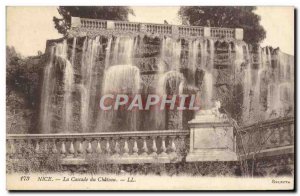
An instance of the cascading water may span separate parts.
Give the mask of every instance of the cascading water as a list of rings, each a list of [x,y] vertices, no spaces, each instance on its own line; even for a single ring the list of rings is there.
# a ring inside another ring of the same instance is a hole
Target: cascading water
[[[140,88],[140,75],[139,70],[137,67],[130,65],[114,65],[116,66],[111,66],[105,73],[103,86],[102,91],[103,94],[114,93],[138,93]]]
[[[63,79],[64,91],[63,110],[63,126],[64,132],[70,132],[71,130],[73,115],[72,107],[73,105],[72,96],[74,81],[74,72],[73,67],[71,63],[67,58],[67,48],[68,50],[67,40],[64,40],[63,44],[59,44],[56,56],[60,57],[61,58],[65,61],[65,66]]]
[[[65,121],[64,119],[64,127],[66,132],[70,132],[71,131],[70,129],[71,127],[73,114],[72,109],[72,95],[74,79],[74,73],[73,68],[71,63],[67,60],[66,62],[64,76],[64,92],[65,90],[64,99],[64,103],[63,108]]]
[[[141,80],[140,73],[139,69],[135,66],[129,65],[115,65],[107,69],[105,73],[103,86],[102,91],[103,95],[107,94],[111,94],[115,95],[120,94],[125,94],[131,97],[139,93]],[[101,111],[99,123],[98,128],[103,131],[104,131],[108,128],[118,124],[120,119],[120,114],[123,120],[122,125],[123,130],[132,131],[137,129],[137,111],[118,111],[110,110],[108,111]]]
[[[244,111],[243,114],[244,114],[243,118],[245,119],[249,119],[251,103],[250,98],[251,100],[250,93],[251,95],[252,85],[252,73],[250,61],[250,57],[249,48],[247,44],[244,44],[243,47],[244,47],[246,51],[243,50],[243,54],[237,56],[243,56],[243,59],[246,55],[246,59],[244,59],[245,66],[244,69],[243,89],[243,107]],[[245,51],[245,55],[244,57],[244,53]]]
[[[192,42],[191,42],[189,46],[189,67],[193,72],[197,69],[203,70],[204,72],[204,76],[200,91],[198,96],[200,96],[203,104],[202,105],[203,108],[209,108],[212,106],[213,90],[214,86],[213,85],[213,74],[214,58],[213,60],[214,54],[214,41],[212,40],[196,40]],[[201,60],[199,63],[198,60],[199,54],[201,58]],[[209,43],[209,53],[208,52],[208,41]],[[199,48],[199,44],[200,46],[200,51]]]
[[[71,58],[71,64],[74,65],[75,58],[76,52],[75,54],[76,50],[77,39],[75,36],[73,39],[72,51]]]
[[[159,79],[157,85],[156,91],[155,94],[161,97],[170,95],[175,94],[182,94],[183,91],[184,79],[181,73],[176,71],[170,71],[163,74],[162,75]],[[160,110],[159,105],[157,105],[152,114],[153,116],[154,114],[155,122],[155,129],[159,130],[162,129],[166,129],[166,111],[164,110]]]
[[[261,82],[264,72],[265,74],[266,60],[264,50],[260,47],[258,47],[257,58],[258,67],[256,73],[255,71],[256,79],[252,82],[254,82],[253,87],[253,97],[252,106],[253,116],[258,116],[259,119],[262,108],[260,99],[261,95]]]
[[[94,38],[96,39],[88,39],[86,38],[83,45],[82,61],[81,68],[81,73],[82,79],[80,87],[81,95],[81,121],[82,129],[84,132],[88,132],[90,128],[89,126],[89,122],[91,119],[91,115],[94,109],[93,98],[94,100],[95,95],[94,91],[96,81],[95,72],[95,64],[96,59],[99,54],[99,48],[100,46],[99,37]]]
[[[194,72],[197,69],[198,65],[199,49],[199,40],[192,40],[191,42],[190,40],[189,47],[189,66],[188,68]]]
[[[107,69],[110,63],[110,57],[111,51],[110,53],[111,49],[112,41],[112,37],[108,38],[108,40],[106,49],[105,64],[105,69]]]
[[[51,104],[50,103],[53,91],[53,70],[55,46],[51,46],[50,60],[49,64],[45,67],[44,74],[44,78],[42,92],[41,99],[40,118],[40,122],[41,132],[44,133],[51,133],[51,125],[52,117],[50,108]]]
[[[177,84],[174,78],[178,78],[178,73],[182,78],[182,76],[179,72],[181,65],[181,54],[182,48],[180,39],[175,39],[167,37],[164,37],[161,42],[160,57],[160,61],[158,69],[158,77],[156,82],[156,86],[155,93],[161,97],[167,95],[167,83],[170,82],[169,85],[173,85],[171,83],[175,81],[177,86],[173,86],[170,88],[179,88],[179,83]],[[166,114],[164,110],[160,110],[159,106],[155,106],[154,111],[151,111],[150,115],[150,119],[154,119],[154,129],[166,129]]]
[[[111,65],[122,65],[120,64],[129,65],[133,65],[133,60],[132,58],[135,52],[135,48],[137,47],[137,38],[129,37],[116,37],[113,43],[110,39],[109,41],[107,51],[108,49],[107,58],[106,56],[107,63],[106,67],[108,67]]]
[[[101,95],[110,94],[126,94],[132,96],[138,93],[140,89],[141,78],[139,68],[133,65],[133,58],[135,54],[138,42],[138,37],[117,37],[113,38],[109,38],[107,43],[105,63],[105,70]],[[111,129],[120,129],[129,131],[132,130],[137,130],[137,124],[138,112],[123,111],[117,110],[119,111],[100,111],[98,123],[97,130],[103,131]],[[119,123],[122,123],[122,126],[118,126]],[[117,127],[112,126],[117,125]]]
[[[181,49],[181,41],[172,39],[173,38],[165,37],[167,38],[163,38],[161,46],[160,62],[159,69],[160,73],[173,70],[179,70],[181,62],[180,63]]]
[[[279,51],[278,50],[277,61],[277,70],[277,74],[274,74],[274,77],[271,83],[269,84],[268,89],[268,113],[270,117],[286,116],[286,115],[292,111],[291,104],[292,102],[293,104],[293,98],[292,98],[294,93],[293,91],[294,87],[293,72],[291,68],[292,66],[293,68],[293,62],[289,59],[293,59],[289,56]],[[270,51],[268,48],[267,59],[270,64],[271,64],[271,60],[272,60]]]
[[[43,88],[42,91],[41,106],[40,121],[43,134],[44,133],[51,133],[52,131],[51,122],[52,124],[52,117],[54,114],[52,110],[52,96],[54,92],[56,84],[56,76],[53,69],[58,69],[63,70],[63,93],[62,116],[62,126],[63,132],[70,132],[72,123],[73,116],[73,112],[72,107],[73,109],[72,95],[74,84],[74,72],[73,67],[67,56],[68,45],[67,44],[67,40],[65,40],[61,43],[58,43],[51,48],[50,62],[45,69],[44,74]],[[73,47],[72,56],[72,62],[75,57],[75,47]],[[74,40],[73,45],[76,45],[76,40]]]
[[[227,76],[222,77],[221,71],[226,74],[230,70],[225,66],[213,63],[221,62],[219,54],[224,54],[228,43],[216,42],[212,39],[196,38],[187,42],[181,38],[165,37],[161,39],[160,53],[151,44],[158,44],[158,39],[151,40],[140,37],[130,37],[126,36],[110,37],[101,36],[93,38],[73,38],[72,51],[68,51],[67,41],[59,43],[52,47],[49,62],[45,68],[41,103],[40,122],[43,133],[52,133],[51,125],[62,128],[64,132],[71,132],[75,126],[82,131],[86,132],[95,131],[129,131],[143,129],[163,129],[170,128],[168,116],[179,115],[168,111],[161,111],[157,108],[153,111],[142,112],[116,111],[99,111],[98,104],[102,95],[107,94],[126,94],[133,97],[136,93],[155,94],[161,96],[186,92],[198,93],[201,98],[201,109],[211,109],[213,101],[219,94],[218,84],[226,84]],[[233,67],[236,80],[234,84],[243,91],[243,119],[250,122],[251,117],[258,120],[267,118],[271,116],[281,116],[292,107],[294,78],[293,77],[293,57],[267,47],[252,51],[258,53],[258,63],[252,64],[251,59],[250,48],[245,43],[237,42],[233,45],[229,44],[228,51],[230,57],[234,58]],[[151,51],[145,55],[136,52],[137,48],[145,49],[142,51]],[[82,50],[81,63],[77,63],[77,55]],[[145,126],[141,126],[140,119],[150,121]],[[58,94],[57,99],[53,99],[54,92]],[[278,59],[274,60],[271,54],[275,54]],[[137,62],[142,62],[141,71]],[[215,43],[218,51],[215,54]],[[153,71],[157,76],[152,77]],[[146,79],[143,84],[141,78]],[[188,45],[188,51],[184,50]]]

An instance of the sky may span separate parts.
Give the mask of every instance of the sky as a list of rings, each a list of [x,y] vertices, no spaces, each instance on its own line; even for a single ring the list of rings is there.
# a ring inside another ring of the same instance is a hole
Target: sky
[[[52,22],[53,16],[58,16],[57,7],[7,7],[6,13],[7,15],[7,41],[6,45],[14,46],[18,52],[25,56],[36,55],[38,51],[44,52],[46,44],[46,40],[60,38],[61,36],[54,27],[53,20]],[[266,46],[280,47],[283,52],[294,55],[294,18],[293,7],[257,7],[255,13],[261,16],[261,24],[265,29],[267,33],[266,38],[261,45]],[[164,23],[164,20],[167,20],[169,24],[181,24],[177,14],[179,7],[132,7],[135,13],[135,16],[129,16],[129,21],[138,22],[160,23]]]

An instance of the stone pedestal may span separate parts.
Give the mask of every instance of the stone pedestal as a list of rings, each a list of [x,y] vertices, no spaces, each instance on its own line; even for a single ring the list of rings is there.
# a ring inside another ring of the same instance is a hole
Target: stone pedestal
[[[210,27],[204,27],[204,37],[211,37],[211,31]]]
[[[109,29],[113,30],[115,28],[115,24],[114,21],[107,21],[107,29]]]
[[[233,128],[228,122],[227,118],[223,115],[218,112],[218,108],[215,108],[211,110],[201,110],[196,116],[196,118],[189,122],[190,132],[190,147],[189,152],[186,158],[186,162],[212,161],[236,161],[237,157],[235,151],[235,138],[233,134]]]
[[[71,27],[81,27],[81,21],[80,17],[71,17]]]
[[[243,40],[243,29],[239,28],[236,28],[235,31],[235,37],[233,37],[237,40]]]

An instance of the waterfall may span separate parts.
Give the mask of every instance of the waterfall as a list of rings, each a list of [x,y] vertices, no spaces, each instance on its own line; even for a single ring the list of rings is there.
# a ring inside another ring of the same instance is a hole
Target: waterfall
[[[94,87],[96,82],[95,73],[96,59],[99,53],[99,45],[100,47],[99,37],[94,38],[96,39],[85,39],[83,46],[82,62],[81,67],[81,74],[82,78],[81,83],[81,117],[81,121],[82,129],[84,132],[88,132],[90,127],[89,128],[89,123],[92,117],[91,116],[92,112],[94,109],[92,99],[96,96],[94,91],[95,91]]]
[[[268,102],[268,107],[269,113],[270,115],[279,116],[281,108],[282,108],[281,105],[280,94],[280,90],[276,84],[269,84],[268,87],[268,94],[267,98]]]
[[[72,51],[71,58],[71,64],[74,65],[75,57],[76,47],[77,39],[75,36],[73,39]]]
[[[160,63],[159,68],[159,72],[162,73],[168,71],[175,70],[179,70],[181,65],[181,58],[180,60],[181,52],[181,40],[175,40],[171,38],[165,37],[167,38],[163,38],[161,46]]]
[[[138,92],[140,88],[140,75],[139,70],[137,67],[130,65],[117,65],[110,67],[106,72],[104,78],[103,89],[102,94],[115,93],[138,93]]]
[[[251,104],[250,97],[251,99],[250,94],[253,86],[252,85],[252,74],[250,58],[249,48],[247,44],[245,44],[246,52],[246,64],[244,70],[243,89],[244,87],[243,94],[243,105],[244,113],[243,111],[244,117],[244,119],[249,119],[250,115],[250,102]]]
[[[127,65],[131,65],[133,64],[133,60],[132,58],[135,52],[135,50],[137,46],[137,38],[129,37],[116,37],[113,44],[111,40],[109,40],[107,51],[108,49],[107,57],[106,62],[107,60],[106,67],[108,67],[111,65],[118,65],[122,64]],[[112,56],[110,56],[110,54],[112,51]]]
[[[214,67],[214,57],[215,49],[214,44],[215,44],[213,39],[211,39],[209,40],[210,52],[210,61],[209,68],[211,71]]]
[[[108,40],[106,49],[105,64],[105,69],[107,69],[109,65],[110,61],[110,57],[111,51],[110,53],[111,50],[112,44],[112,40],[111,36]]]
[[[63,94],[62,117],[62,126],[64,132],[70,132],[72,123],[73,115],[73,108],[72,95],[74,84],[74,73],[73,66],[68,59],[67,54],[68,47],[66,39],[62,43],[58,43],[51,48],[50,61],[46,67],[44,73],[43,89],[42,90],[41,104],[40,121],[41,125],[42,133],[52,133],[51,127],[52,115],[53,111],[51,109],[51,104],[52,106],[51,100],[54,90],[56,83],[55,78],[56,80],[56,76],[54,73],[55,64],[58,63],[60,69],[63,70],[63,90],[64,94]],[[73,47],[71,61],[74,62],[75,54],[76,42],[76,38],[73,41]]]
[[[278,74],[275,74],[274,80],[269,83],[268,90],[268,94],[267,98],[268,104],[268,111],[269,117],[271,117],[286,116],[291,110],[293,101],[293,94],[294,96],[293,88],[294,90],[293,72],[291,68],[295,65],[290,61],[291,57],[290,56],[279,51],[277,57],[277,64]],[[268,62],[271,62],[270,50],[268,48],[267,58]]]
[[[184,79],[181,73],[177,71],[170,71],[163,74],[162,75],[159,79],[157,85],[156,91],[155,94],[161,97],[170,95],[175,94],[182,94],[183,92]],[[160,106],[158,104],[151,115],[154,115],[155,123],[155,129],[159,130],[162,129],[166,129],[166,111],[164,110],[160,110]]]
[[[198,62],[199,48],[199,40],[192,40],[194,41],[190,41],[189,46],[189,68],[190,70],[194,71],[196,70],[198,66]]]
[[[53,86],[55,81],[53,79],[53,74],[54,54],[55,48],[53,45],[51,48],[50,59],[49,63],[45,68],[44,73],[44,77],[42,91],[41,99],[40,116],[40,122],[41,132],[44,133],[51,133],[51,124],[52,118],[50,106],[51,106],[51,99],[53,91]]]
[[[184,86],[188,87],[193,93],[198,90],[198,94],[201,98],[202,109],[210,109],[215,98],[215,82],[219,84],[222,96],[227,92],[226,85],[231,73],[236,75],[234,83],[235,87],[243,89],[243,109],[242,120],[249,122],[254,119],[259,120],[271,117],[284,116],[293,107],[294,83],[294,66],[293,57],[270,47],[258,48],[258,64],[250,64],[252,48],[242,41],[236,41],[233,46],[230,42],[228,50],[229,56],[234,58],[232,70],[225,66],[214,67],[214,59],[223,60],[227,43],[221,41],[217,43],[218,49],[215,54],[215,40],[203,38],[192,38],[186,43],[183,38],[165,37],[161,39],[159,54],[157,50],[157,39],[151,40],[125,35],[123,36],[97,37],[84,39],[76,38],[69,40],[69,48],[66,40],[51,47],[50,59],[44,70],[41,104],[40,118],[39,122],[43,133],[53,133],[51,125],[62,129],[66,132],[79,131],[74,127],[79,127],[83,132],[100,131],[128,131],[151,128],[152,129],[166,129],[172,123],[169,117],[179,116],[176,111],[162,111],[158,108],[152,111],[140,112],[119,110],[115,111],[101,111],[97,106],[99,102],[98,98],[106,94],[125,94],[130,97],[142,92],[148,95],[154,93],[161,96],[173,94],[182,94]],[[145,84],[142,83],[139,67],[152,70],[141,74],[153,74],[153,70],[158,70],[155,76],[142,75]],[[150,51],[146,56],[136,51],[140,48],[144,51]],[[147,120],[141,127],[140,119]],[[183,117],[191,118],[193,113]],[[82,50],[81,59],[78,55]],[[272,54],[276,55],[277,59],[273,58]],[[134,65],[138,61],[141,65]],[[76,63],[80,58],[81,62]],[[185,62],[187,56],[187,65]]]
[[[114,94],[112,95],[121,94],[126,94],[129,96],[133,96],[138,93],[139,93],[141,80],[140,73],[139,69],[135,66],[129,65],[115,65],[107,69],[104,76],[104,80],[102,91],[102,95],[109,94]],[[118,115],[121,115],[122,123],[122,129],[129,131],[137,130],[137,119],[138,111],[118,111],[110,110],[108,111],[101,111],[100,116],[99,124],[98,125],[98,129],[105,131],[113,126],[118,125],[120,119]]]
[[[162,96],[167,95],[167,85],[173,85],[170,79],[180,77],[182,78],[182,74],[179,72],[181,65],[181,40],[177,40],[168,37],[164,37],[161,43],[160,56],[160,60],[158,70],[158,77],[156,81],[156,86],[155,93],[161,97]],[[165,111],[160,110],[159,106],[155,106],[154,111],[150,111],[150,118],[154,120],[155,126],[154,124],[155,129],[166,129],[166,119],[165,115],[166,115]],[[180,83],[176,84],[178,89]],[[173,88],[174,86],[170,87]],[[195,45],[196,47],[196,42]]]
[[[235,69],[235,74],[238,74],[241,70],[241,66],[244,61],[244,57],[243,44],[241,44],[235,43],[235,54],[236,52],[235,59],[235,63],[234,61]]]
[[[71,65],[70,61],[66,60],[65,70],[64,75],[64,92],[65,92],[64,97],[64,101],[63,108],[65,121],[64,119],[64,127],[66,132],[70,132],[72,130],[70,130],[72,122],[73,113],[72,110],[72,103],[73,103],[72,99],[72,95],[74,79],[74,72],[72,64]]]
[[[63,126],[64,132],[70,132],[71,130],[72,121],[73,117],[73,105],[72,96],[74,81],[74,71],[73,66],[67,57],[67,51],[68,49],[67,40],[64,40],[62,44],[58,44],[58,48],[56,56],[57,56],[63,59],[65,63],[64,76],[63,75],[64,94],[63,107],[62,111],[63,115]],[[75,39],[75,43],[76,45],[76,41]]]
[[[189,42],[189,69],[193,71],[194,75],[196,70],[196,69],[200,69],[204,71],[204,76],[202,84],[201,89],[200,95],[203,101],[203,105],[205,108],[209,108],[213,105],[212,104],[214,85],[213,77],[214,59],[214,52],[215,50],[214,45],[214,41],[212,40],[194,40]],[[198,65],[198,59],[199,55],[201,57],[201,61],[199,62],[200,64]],[[209,53],[208,52],[208,42],[209,44]],[[200,49],[199,51],[199,47],[200,45]]]
[[[200,42],[201,46],[200,45],[201,49],[201,65],[203,69],[204,67],[207,71],[211,71],[209,65],[207,65],[207,40],[202,40],[202,42]]]
[[[110,94],[116,95],[117,94],[126,94],[130,96],[138,93],[141,87],[140,86],[141,80],[139,68],[133,66],[134,64],[133,58],[136,52],[138,45],[139,37],[133,37],[124,36],[120,37],[112,37],[108,38],[106,49],[105,60],[105,66],[104,77],[102,83],[101,95]],[[137,130],[137,124],[138,112],[128,111],[115,111],[112,110],[108,111],[100,111],[98,115],[97,131],[103,131],[121,129],[129,131]],[[97,53],[96,51],[92,52],[93,53]],[[91,117],[87,117],[88,120]],[[121,122],[122,126],[119,126]]]

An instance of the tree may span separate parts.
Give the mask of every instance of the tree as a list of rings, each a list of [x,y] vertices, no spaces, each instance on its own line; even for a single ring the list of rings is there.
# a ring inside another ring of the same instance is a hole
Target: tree
[[[178,15],[182,18],[183,24],[188,24],[198,26],[224,27],[229,28],[244,28],[244,42],[251,44],[256,44],[262,41],[266,37],[266,33],[264,28],[259,23],[261,18],[253,12],[257,7],[252,6],[245,6],[241,7],[237,6],[192,6],[194,7],[186,6],[180,8]]]
[[[45,58],[41,54],[41,56],[24,57],[16,51],[14,47],[6,46],[6,101],[7,133],[27,133],[33,131],[37,122],[39,103],[43,66]]]
[[[59,6],[58,11],[62,18],[53,17],[53,19],[55,26],[59,33],[66,35],[71,25],[71,16],[75,17],[90,18],[94,19],[113,20],[123,20],[127,21],[128,19],[128,15],[130,14],[134,15],[134,13],[132,9],[126,6]]]

